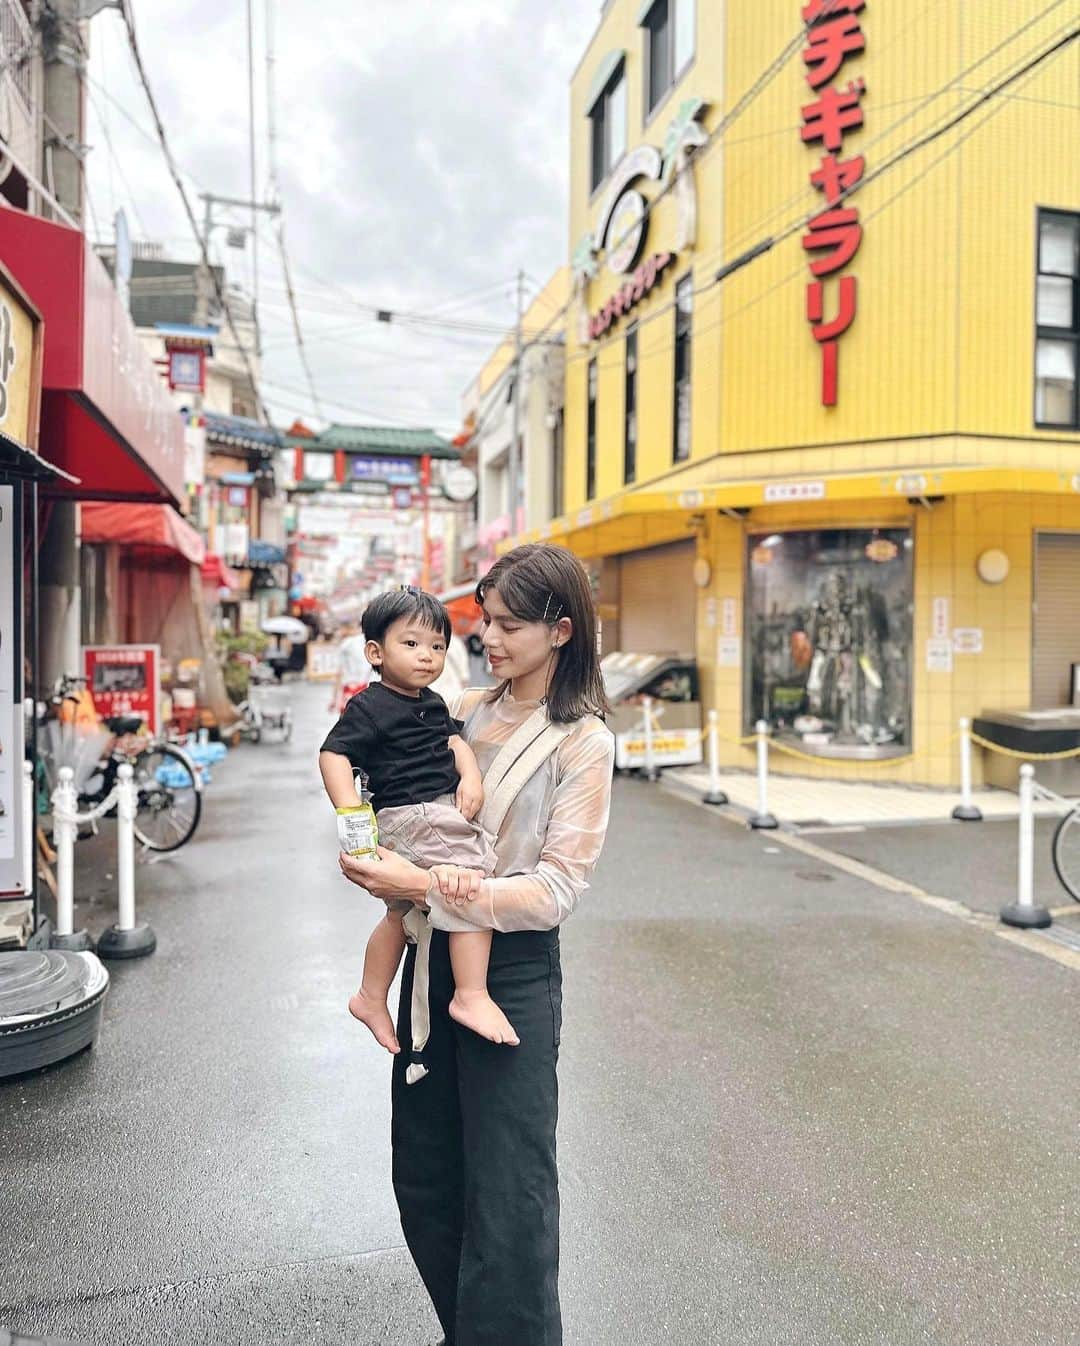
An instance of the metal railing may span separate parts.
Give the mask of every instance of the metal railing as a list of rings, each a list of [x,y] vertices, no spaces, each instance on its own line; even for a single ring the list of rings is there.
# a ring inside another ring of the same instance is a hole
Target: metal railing
[[[35,52],[34,34],[28,16],[19,0],[0,0],[0,78],[5,77],[20,97],[28,114],[33,110],[33,59]]]

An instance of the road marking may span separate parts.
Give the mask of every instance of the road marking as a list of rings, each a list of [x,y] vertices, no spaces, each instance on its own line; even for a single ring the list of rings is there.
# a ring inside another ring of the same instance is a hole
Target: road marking
[[[769,834],[770,842],[812,857],[883,890],[910,897],[921,904],[969,924],[989,931],[1001,938],[1030,952],[1039,954],[1073,970],[1080,971],[1080,953],[1040,933],[1001,928],[997,917],[971,909],[957,900],[934,895],[905,880],[899,879],[866,863],[827,849],[797,834],[778,829]],[[727,809],[711,808],[680,790],[667,790],[673,795],[715,817],[720,817],[745,829],[747,825],[745,819]],[[1051,910],[1052,917],[1078,915],[1076,904]]]
[[[1080,971],[1080,952],[1055,942],[1041,934],[1017,930],[1000,930],[996,932],[999,937],[1033,952],[1038,953],[1076,971]]]

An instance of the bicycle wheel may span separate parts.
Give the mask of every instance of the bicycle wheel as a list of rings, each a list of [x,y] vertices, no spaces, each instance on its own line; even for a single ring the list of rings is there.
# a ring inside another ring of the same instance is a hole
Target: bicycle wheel
[[[1080,807],[1075,807],[1057,824],[1052,845],[1052,857],[1054,868],[1062,885],[1075,901],[1080,902]]]
[[[143,845],[158,852],[174,851],[188,841],[195,831],[201,814],[201,793],[198,789],[193,767],[185,755],[165,744],[151,746],[138,755],[133,762],[134,778],[138,793],[137,811],[134,827],[136,836]]]

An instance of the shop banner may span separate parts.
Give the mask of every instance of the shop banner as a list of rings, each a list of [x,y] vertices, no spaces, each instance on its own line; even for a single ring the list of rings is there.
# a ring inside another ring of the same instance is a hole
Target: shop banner
[[[83,648],[83,673],[99,714],[104,717],[139,715],[153,734],[160,733],[160,646],[154,645],[89,646]]]
[[[21,573],[21,558],[16,556],[15,486],[0,486],[0,893],[24,893],[20,841],[22,818],[22,801],[23,721],[21,713],[17,714],[19,634],[16,629],[15,576]]]

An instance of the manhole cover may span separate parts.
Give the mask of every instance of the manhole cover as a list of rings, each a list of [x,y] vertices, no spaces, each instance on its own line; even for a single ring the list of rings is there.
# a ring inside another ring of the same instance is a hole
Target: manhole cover
[[[808,882],[825,883],[834,881],[835,875],[824,871],[796,871],[795,877]]]

